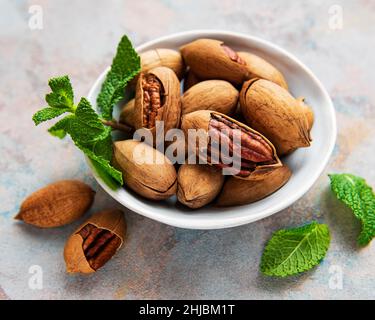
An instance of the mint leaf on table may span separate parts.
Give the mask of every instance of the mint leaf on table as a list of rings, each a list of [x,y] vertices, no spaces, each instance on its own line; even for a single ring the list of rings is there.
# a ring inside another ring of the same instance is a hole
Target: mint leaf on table
[[[349,174],[331,174],[329,175],[331,182],[331,188],[337,198],[343,202],[349,207],[351,208],[356,218],[360,220],[362,224],[362,230],[358,238],[358,244],[365,247],[375,236],[375,195],[372,189],[363,178]]]
[[[141,68],[140,57],[134,49],[128,37],[125,34],[122,38],[118,46],[116,55],[113,60],[110,70],[107,75],[97,99],[97,103],[104,119],[111,120],[112,116],[113,106],[122,99],[124,98],[126,84],[139,73]]]
[[[49,120],[65,112],[70,113],[53,125],[48,131],[53,135],[57,137],[62,138],[69,134],[76,146],[84,152],[89,157],[98,173],[106,182],[113,189],[116,183],[123,184],[122,173],[111,166],[112,150],[111,128],[104,125],[102,120],[96,112],[95,112],[86,98],[82,98],[76,107],[74,104],[74,97],[72,88],[68,76],[54,78],[49,81],[52,93],[46,95],[46,100],[49,105],[49,107],[43,109],[34,114],[33,119],[36,124]]]
[[[262,256],[260,268],[262,273],[269,276],[274,276],[283,277],[300,273],[309,270],[320,262],[325,256],[329,246],[330,240],[330,233],[327,225],[318,223],[314,221],[304,226],[296,228],[280,230],[274,233],[266,246]]]

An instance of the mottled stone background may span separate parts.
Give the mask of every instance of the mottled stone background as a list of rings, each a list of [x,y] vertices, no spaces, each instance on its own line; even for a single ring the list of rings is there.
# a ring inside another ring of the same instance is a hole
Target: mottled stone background
[[[55,0],[14,1],[0,0],[0,119],[0,299],[155,299],[188,298],[235,299],[316,299],[375,298],[375,243],[361,250],[355,245],[360,226],[350,212],[330,194],[327,175],[331,172],[349,172],[366,177],[370,184],[375,185],[375,120],[375,23],[375,2],[371,0],[345,1],[317,1],[193,0],[81,1]],[[97,77],[110,62],[118,41],[124,33],[128,34],[136,45],[166,34],[199,28],[214,28],[243,32],[269,40],[293,53],[311,68],[329,90],[337,110],[338,140],[328,168],[308,193],[291,207],[271,217],[252,224],[226,230],[208,231],[185,230],[167,226],[130,212],[126,213],[129,226],[129,237],[124,249],[102,270],[93,276],[69,276],[65,273],[62,252],[65,240],[78,224],[52,230],[38,230],[13,220],[22,199],[31,192],[46,184],[60,179],[77,178],[89,183],[97,192],[95,210],[119,205],[102,191],[91,175],[82,155],[69,140],[59,141],[46,133],[46,124],[35,128],[31,120],[32,114],[45,105],[44,94],[48,92],[47,81],[52,76],[70,74],[77,97],[86,95]],[[320,266],[300,276],[283,279],[270,279],[259,274],[258,267],[263,247],[272,232],[280,228],[301,224],[314,218],[328,223],[332,233],[332,242],[327,256]],[[43,8],[44,30],[29,30],[29,5],[40,4]],[[343,6],[344,24],[340,31],[329,28],[329,7],[335,4]],[[33,290],[28,287],[30,265],[40,265],[43,270],[43,290]],[[331,266],[339,266],[343,272],[343,290],[329,288]]]

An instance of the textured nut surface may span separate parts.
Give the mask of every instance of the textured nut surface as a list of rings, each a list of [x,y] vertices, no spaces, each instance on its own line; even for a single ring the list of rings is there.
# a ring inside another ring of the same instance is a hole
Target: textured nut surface
[[[219,193],[224,182],[224,177],[221,173],[221,171],[207,165],[191,164],[184,164],[179,168],[178,175],[178,184],[177,199],[183,204],[193,209],[200,208],[212,202]]]
[[[250,74],[243,60],[238,56],[236,52],[222,42],[214,39],[199,39],[187,44],[180,49],[185,62],[189,66],[191,71],[202,80],[213,79],[220,79],[228,81],[235,84],[240,84],[244,81],[250,78]]]
[[[25,199],[21,205],[20,211],[15,218],[24,222],[38,227],[45,228],[57,227],[68,224],[80,218],[90,207],[94,199],[95,193],[89,186],[82,182],[75,180],[63,180],[48,185],[34,192]]]
[[[239,172],[233,173],[236,177],[246,179],[251,177],[253,179],[264,170],[281,166],[281,163],[271,142],[258,132],[228,116],[214,111],[202,110],[187,114],[183,117],[181,127],[187,136],[189,129],[199,130],[202,134],[196,139],[189,139],[188,141],[190,150],[196,150],[196,154],[204,161],[207,154],[207,163],[215,166],[219,168],[226,168],[229,172],[232,168],[239,169]],[[224,148],[229,148],[229,152],[223,152]],[[228,154],[236,155],[229,159]],[[234,135],[238,136],[234,140]]]
[[[255,79],[244,83],[240,96],[241,111],[248,125],[266,136],[275,146],[279,156],[286,154],[300,147],[309,147],[311,141],[308,130],[308,124],[299,102],[288,91],[276,84],[270,81],[262,79]]]
[[[238,56],[244,60],[252,78],[260,78],[268,80],[273,82],[288,90],[288,86],[286,80],[282,74],[277,68],[267,61],[256,55],[246,52],[238,52]]]
[[[185,72],[185,66],[181,54],[177,51],[171,49],[160,48],[154,49],[144,52],[140,54],[141,62],[141,72],[146,73],[152,69],[160,66],[167,67],[173,70],[179,79],[181,79]]]
[[[121,171],[123,175],[125,186],[130,188],[142,196],[152,200],[160,200],[168,198],[176,193],[177,185],[177,176],[176,171],[172,163],[164,154],[144,143],[133,140],[126,140],[124,141],[118,141],[114,143],[114,148],[113,165]]]
[[[164,121],[164,132],[167,133],[169,129],[178,128],[181,115],[180,84],[175,74],[171,69],[164,67],[158,67],[151,70],[146,74],[141,74],[137,83],[134,110],[134,121],[135,129],[145,128],[151,130],[155,138],[155,121]]]
[[[105,263],[109,261],[122,245],[125,239],[126,231],[126,223],[123,212],[119,210],[114,209],[112,210],[105,210],[97,213],[92,216],[71,235],[66,244],[64,250],[64,256],[67,272],[72,273],[80,272],[81,273],[91,273],[102,267]]]
[[[289,179],[291,175],[291,172],[288,167],[284,165],[284,166],[272,169],[264,172],[255,180],[244,180],[231,177],[226,181],[222,190],[217,200],[217,205],[222,206],[226,206],[245,205],[262,199],[266,197],[281,188]]]
[[[134,128],[134,109],[135,99],[132,99],[124,105],[121,111],[119,118],[119,122]]]
[[[185,92],[181,98],[182,115],[199,110],[211,110],[223,113],[229,115],[234,113],[236,109],[239,96],[239,92],[234,88],[232,84],[223,80],[209,80],[200,82],[192,87],[186,92]]]

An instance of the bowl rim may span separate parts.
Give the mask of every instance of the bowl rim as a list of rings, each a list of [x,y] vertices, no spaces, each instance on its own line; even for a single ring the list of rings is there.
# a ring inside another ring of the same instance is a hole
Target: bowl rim
[[[254,222],[263,219],[283,210],[291,205],[299,199],[309,191],[324,170],[331,156],[336,142],[337,134],[336,116],[333,103],[327,91],[321,82],[308,67],[304,64],[295,56],[284,49],[266,40],[254,36],[241,33],[216,29],[198,29],[194,30],[186,31],[171,34],[154,39],[136,47],[135,51],[140,52],[162,41],[172,41],[177,38],[189,36],[203,37],[216,36],[214,37],[223,36],[241,38],[247,41],[251,41],[270,48],[274,51],[279,52],[286,56],[306,72],[318,88],[327,102],[330,116],[330,126],[332,133],[328,148],[324,158],[320,159],[320,165],[304,184],[297,191],[278,204],[256,214],[245,216],[229,217],[218,219],[211,216],[201,217],[197,219],[182,217],[170,217],[148,209],[143,209],[131,202],[124,203],[114,190],[107,186],[101,178],[96,172],[91,162],[86,156],[86,160],[96,181],[107,193],[119,203],[132,211],[157,221],[173,226],[188,229],[199,229],[203,230],[210,229],[218,229],[234,227]],[[104,79],[110,68],[108,66],[99,76],[94,83],[91,88],[88,95],[88,100],[92,102],[97,98],[93,95]]]

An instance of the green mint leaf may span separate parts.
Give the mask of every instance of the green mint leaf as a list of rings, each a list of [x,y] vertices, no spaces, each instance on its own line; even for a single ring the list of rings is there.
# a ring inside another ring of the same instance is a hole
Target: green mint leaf
[[[48,132],[52,135],[61,139],[63,139],[66,135],[69,128],[70,121],[74,118],[74,115],[70,115],[65,117],[59,121],[54,125],[48,129]]]
[[[94,122],[94,118],[91,112],[88,108],[92,109],[89,103],[86,99],[82,98],[80,103],[77,108],[76,114],[67,116],[59,121],[48,130],[53,135],[62,138],[69,133],[76,146],[89,157],[98,173],[108,185],[112,188],[116,185],[123,184],[122,173],[111,166],[110,162],[112,157],[113,149],[112,150],[111,128],[105,127],[95,113],[98,122]],[[103,131],[98,130],[99,126],[103,126]],[[83,134],[79,129],[80,128],[84,130]],[[79,122],[83,122],[87,121],[84,125]]]
[[[122,173],[113,167],[111,165],[109,161],[95,155],[96,154],[87,150],[83,150],[87,156],[91,159],[94,165],[97,170],[97,172],[107,183],[111,187],[113,184],[113,180],[117,182],[117,188],[119,183],[121,185],[123,184],[123,180]],[[110,178],[112,179],[107,179]]]
[[[141,67],[139,55],[136,52],[127,36],[123,36],[118,46],[116,54],[112,62],[111,68],[107,75],[97,99],[97,103],[104,119],[111,120],[112,116],[113,106],[122,99],[123,99],[127,83],[139,73]]]
[[[330,233],[327,225],[317,223],[316,221],[301,227],[290,229],[280,230],[274,233],[272,237],[266,246],[261,261],[261,271],[264,275],[283,277],[300,273],[308,270],[315,266],[325,257],[330,241]]]
[[[119,184],[121,185],[123,184],[122,180],[122,176],[118,175],[117,179],[113,178],[113,175],[117,175],[115,171],[112,175],[108,173],[108,171],[105,166],[102,165],[94,160],[90,158],[90,160],[94,168],[97,173],[102,179],[106,184],[108,186],[113,190],[115,190],[119,188]],[[112,171],[113,169],[114,168],[109,169]]]
[[[74,96],[73,91],[70,80],[68,76],[59,77],[53,78],[49,80],[49,85],[52,91],[52,92],[46,95],[46,101],[50,107],[59,108],[65,108],[74,109]]]
[[[71,110],[68,108],[59,108],[47,107],[45,108],[40,110],[35,113],[32,118],[36,126],[45,121],[46,121],[50,120],[61,115],[66,112],[68,112]]]
[[[75,112],[75,116],[70,122],[69,126],[68,133],[72,136],[73,140],[78,141],[82,145],[94,142],[102,139],[108,136],[108,134],[111,130],[111,128],[104,125],[101,121],[97,113],[94,111],[89,102],[86,98],[81,98],[79,103]]]
[[[329,175],[331,182],[331,188],[337,198],[343,202],[349,207],[351,208],[356,218],[360,220],[362,224],[362,230],[358,238],[359,245],[364,246],[368,244],[375,236],[375,195],[372,189],[363,178],[349,174],[331,174]]]

